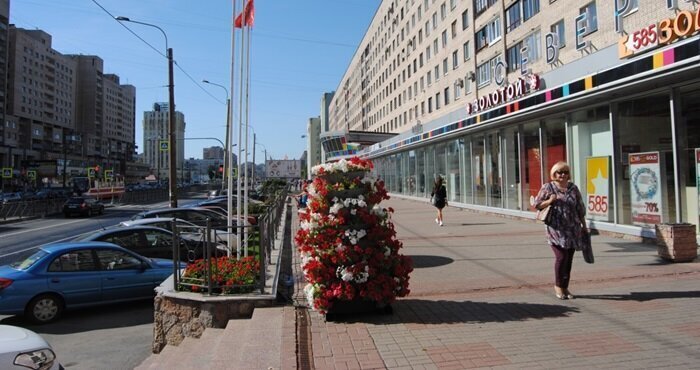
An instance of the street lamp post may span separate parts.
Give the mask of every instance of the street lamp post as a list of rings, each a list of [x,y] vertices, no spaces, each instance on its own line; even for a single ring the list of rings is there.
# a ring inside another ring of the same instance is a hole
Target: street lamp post
[[[228,153],[231,149],[230,140],[230,101],[228,89],[224,86],[216,83],[211,82],[205,79],[201,82],[205,83],[220,87],[226,92],[226,103],[227,107],[226,124],[226,142],[224,154],[224,165],[222,177],[222,182],[221,186],[222,190],[223,190],[227,181],[227,176],[231,175],[226,171],[230,171],[230,167],[232,166],[228,161]]]
[[[169,115],[169,196],[171,208],[177,208],[177,173],[176,171],[177,161],[175,115],[174,87],[173,60],[173,50],[168,45],[168,40],[167,35],[163,29],[153,24],[132,20],[127,17],[119,16],[114,19],[121,22],[129,22],[152,27],[158,29],[163,35],[165,39],[166,53],[166,57],[168,61]]]

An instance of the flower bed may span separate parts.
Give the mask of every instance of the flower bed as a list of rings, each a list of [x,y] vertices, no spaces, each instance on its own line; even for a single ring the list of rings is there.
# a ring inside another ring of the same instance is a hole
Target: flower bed
[[[257,285],[257,279],[260,273],[260,263],[253,257],[245,257],[239,260],[233,257],[225,257],[211,258],[211,264],[213,293],[219,294],[246,293],[253,291]],[[208,289],[206,277],[207,271],[207,262],[203,259],[199,259],[188,265],[180,280],[180,288],[185,291],[200,292],[204,292]]]
[[[391,304],[397,297],[406,296],[409,292],[408,285],[412,264],[410,258],[398,253],[402,245],[398,240],[390,216],[393,210],[378,206],[382,200],[389,199],[383,181],[378,181],[367,174],[373,163],[355,157],[348,161],[342,161],[313,167],[312,172],[316,177],[307,189],[309,195],[308,212],[300,214],[301,226],[295,238],[302,260],[302,265],[307,283],[305,291],[310,307],[326,314],[337,302],[365,300],[381,305]]]

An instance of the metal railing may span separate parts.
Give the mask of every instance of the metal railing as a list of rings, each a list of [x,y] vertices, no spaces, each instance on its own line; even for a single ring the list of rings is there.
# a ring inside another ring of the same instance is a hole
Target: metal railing
[[[53,199],[31,200],[9,202],[0,205],[0,219],[5,220],[12,218],[19,218],[19,219],[35,217],[44,217],[49,215],[60,214],[65,200],[64,198],[57,198]]]
[[[181,261],[183,230],[173,223],[173,255],[174,265],[173,269],[174,281],[173,287],[175,291],[193,291],[208,294],[250,293],[257,290],[264,295],[267,278],[267,267],[272,263],[271,259],[272,251],[275,247],[276,236],[280,226],[283,212],[289,190],[288,186],[279,191],[264,212],[257,219],[255,225],[245,222],[241,225],[232,226],[231,230],[224,226],[218,229],[212,227],[211,219],[200,229],[198,242],[203,246],[200,259]],[[248,270],[253,266],[259,269],[256,273],[257,277],[252,284],[230,283],[233,279],[225,280],[221,275],[224,269],[235,268],[235,265]],[[242,234],[242,246],[245,255],[250,256],[237,261],[235,255],[236,248],[235,244],[230,246],[225,243],[226,233]],[[186,266],[197,277],[186,276]]]

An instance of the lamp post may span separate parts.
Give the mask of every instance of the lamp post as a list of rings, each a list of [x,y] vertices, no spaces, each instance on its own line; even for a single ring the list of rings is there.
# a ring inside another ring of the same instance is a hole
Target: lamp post
[[[158,29],[163,35],[165,39],[166,53],[166,57],[168,61],[168,77],[169,99],[169,187],[170,208],[177,208],[177,161],[175,115],[174,87],[173,64],[173,50],[168,45],[168,40],[167,35],[163,29],[153,24],[132,20],[127,17],[119,16],[114,19],[121,22],[129,22],[144,25]]]
[[[228,153],[231,149],[229,133],[230,127],[230,101],[228,89],[224,86],[216,83],[211,82],[203,78],[202,82],[205,83],[220,87],[226,92],[226,103],[227,107],[226,122],[226,144],[224,147],[224,166],[223,170],[222,179],[221,189],[223,190],[227,182],[226,178],[231,175],[226,171],[230,171],[231,164],[228,161]]]

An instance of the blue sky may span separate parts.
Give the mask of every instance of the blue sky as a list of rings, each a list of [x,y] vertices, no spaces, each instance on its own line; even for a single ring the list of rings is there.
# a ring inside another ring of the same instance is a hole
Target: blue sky
[[[308,118],[319,115],[322,92],[335,91],[381,0],[256,0],[251,52],[250,123],[259,140],[274,158],[299,158],[305,147],[304,135]],[[232,0],[95,0],[111,13],[160,26],[166,33],[176,61],[186,74],[175,67],[175,101],[177,109],[186,115],[186,137],[215,137],[224,140],[226,113],[224,89],[201,83],[202,78],[229,87]],[[64,54],[99,55],[104,61],[104,72],[118,74],[122,82],[134,85],[137,89],[136,144],[143,148],[142,123],[143,112],[152,109],[153,102],[168,101],[166,59],[127,31],[91,0],[11,0],[10,22],[22,28],[43,30],[52,35],[53,48]],[[165,50],[163,35],[154,28],[126,23],[136,33],[159,50]],[[185,157],[202,158],[202,148],[220,144],[212,140],[188,140],[185,145]],[[256,153],[256,163],[262,160],[262,150]]]

